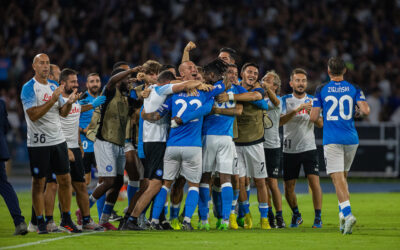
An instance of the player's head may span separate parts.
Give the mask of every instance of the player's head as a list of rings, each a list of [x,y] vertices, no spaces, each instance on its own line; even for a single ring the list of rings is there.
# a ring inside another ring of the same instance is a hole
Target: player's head
[[[128,91],[128,85],[129,83],[128,78],[129,80],[129,75],[128,75],[116,84],[116,87],[121,91],[119,92],[124,93]],[[117,68],[112,71],[111,76],[113,76],[119,73],[126,71],[125,69],[121,68]]]
[[[196,65],[191,61],[188,61],[181,63],[178,69],[179,73],[183,79],[184,80],[196,80],[197,74],[198,76],[198,71]]]
[[[90,73],[87,77],[86,84],[86,88],[87,86],[88,92],[92,95],[97,95],[101,88],[101,82],[100,77],[98,73]]]
[[[307,86],[307,73],[304,69],[300,68],[297,68],[293,70],[290,76],[290,85],[293,89],[294,93],[295,93],[298,95],[302,95],[305,93]]]
[[[79,85],[78,86],[77,71],[74,70],[69,68],[66,68],[61,71],[59,81],[60,85],[64,85],[64,92],[69,95],[70,94],[75,90],[73,89],[78,89]]]
[[[167,70],[173,73],[176,78],[176,71],[175,66],[167,64],[165,64],[160,68],[160,72],[162,72],[166,70]]]
[[[225,47],[220,49],[218,57],[219,58],[225,62],[225,63],[230,64],[235,64],[236,60],[235,59],[237,54],[235,50],[231,48]]]
[[[142,65],[144,69],[144,73],[149,76],[155,81],[156,81],[159,73],[162,66],[160,63],[154,60],[148,60]]]
[[[197,68],[198,73],[196,77],[195,76],[195,80],[201,81],[204,82],[204,72],[203,67],[199,66],[196,66]]]
[[[222,77],[225,72],[227,68],[227,64],[223,61],[221,59],[217,58],[203,67],[204,73],[204,79],[207,84],[212,84],[222,79]]]
[[[50,71],[50,62],[49,57],[45,54],[41,53],[36,55],[33,60],[32,66],[35,72],[35,75],[38,76],[43,79],[47,79],[49,77]]]
[[[54,64],[50,64],[50,68],[49,79],[58,82],[60,75],[61,72],[59,67],[58,66]]]
[[[268,71],[261,80],[263,88],[265,86],[270,89],[276,94],[278,94],[280,93],[281,85],[281,81],[279,75],[273,70],[269,71]]]
[[[344,60],[339,57],[331,57],[328,61],[328,73],[331,78],[333,77],[342,76],[346,73],[346,66]]]
[[[157,82],[161,85],[169,84],[171,81],[176,80],[176,78],[174,74],[171,71],[167,70],[163,70],[158,76]]]
[[[234,64],[229,64],[227,67],[227,69],[224,74],[224,83],[226,87],[226,89],[229,89],[232,85],[233,84],[237,83],[238,77],[238,70],[236,65]]]
[[[244,84],[245,84],[252,87],[254,86],[258,79],[259,73],[259,66],[256,64],[252,62],[248,62],[243,65],[241,71],[241,76]]]
[[[127,62],[123,61],[120,61],[116,62],[113,66],[113,70],[119,68],[121,68],[125,70],[129,70],[130,68],[129,64]]]

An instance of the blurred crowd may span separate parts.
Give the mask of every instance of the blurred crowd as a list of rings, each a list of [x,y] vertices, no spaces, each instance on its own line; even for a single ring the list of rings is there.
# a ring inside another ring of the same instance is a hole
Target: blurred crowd
[[[282,94],[290,92],[289,81],[290,71],[296,67],[305,68],[309,74],[310,94],[320,82],[327,82],[326,64],[329,57],[339,55],[346,61],[348,69],[346,79],[359,85],[366,92],[371,108],[370,122],[391,121],[400,122],[400,13],[400,0],[386,1],[371,0],[359,1],[333,0],[285,0],[281,1],[251,0],[226,1],[196,0],[122,0],[118,1],[104,0],[93,1],[73,0],[15,0],[0,2],[0,78],[1,98],[5,99],[13,132],[10,138],[13,144],[19,145],[25,135],[25,126],[19,96],[22,85],[34,75],[31,66],[33,56],[41,52],[47,53],[54,64],[79,70],[81,87],[88,72],[99,72],[105,84],[114,63],[121,60],[130,62],[133,66],[142,63],[148,59],[154,59],[167,64],[179,65],[185,44],[191,40],[197,44],[197,48],[191,52],[191,58],[199,66],[216,57],[220,47],[232,47],[238,52],[240,65],[251,60],[259,64],[262,72],[273,69],[280,75],[283,83]]]

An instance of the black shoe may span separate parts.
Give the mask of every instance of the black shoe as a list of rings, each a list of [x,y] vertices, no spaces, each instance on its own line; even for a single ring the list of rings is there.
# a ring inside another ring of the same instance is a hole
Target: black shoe
[[[186,231],[190,231],[194,230],[194,229],[191,224],[192,223],[189,223],[185,221],[183,221],[182,224],[182,230]]]
[[[24,221],[22,222],[18,225],[16,226],[15,230],[14,235],[26,235],[28,232],[26,223]]]
[[[73,220],[68,220],[70,221],[62,221],[60,225],[61,229],[62,229],[67,232],[72,233],[82,233],[82,230],[78,229],[76,225],[71,221]]]
[[[165,230],[163,228],[159,223],[151,222],[150,227],[151,230]]]
[[[138,225],[138,224],[131,221],[127,220],[121,228],[122,231],[128,231],[126,230],[136,231],[140,231],[145,230]]]
[[[119,221],[123,219],[123,217],[118,215],[115,210],[112,210],[109,220],[110,222]]]
[[[275,217],[276,219],[276,228],[285,228],[286,226],[286,225],[282,216],[277,216]]]
[[[271,228],[276,228],[275,219],[273,215],[272,216],[268,216],[268,221],[270,225]]]
[[[47,224],[45,223],[40,223],[39,225],[38,223],[38,228],[37,230],[38,234],[48,234],[47,228]]]
[[[126,222],[128,218],[125,218],[125,217],[121,220],[120,220],[118,228],[118,230],[122,230],[122,228]]]
[[[165,221],[161,222],[161,226],[163,229],[164,230],[173,230],[173,229],[169,221],[167,220],[163,220]]]

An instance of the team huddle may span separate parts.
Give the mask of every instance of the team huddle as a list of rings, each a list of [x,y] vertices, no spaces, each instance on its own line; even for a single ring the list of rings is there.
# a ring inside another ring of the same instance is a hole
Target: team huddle
[[[356,221],[350,206],[347,177],[358,146],[358,136],[354,126],[354,118],[369,115],[369,107],[360,88],[344,80],[346,67],[342,59],[334,57],[329,60],[327,68],[331,81],[318,87],[314,96],[307,94],[307,72],[300,68],[293,69],[290,76],[291,94],[280,97],[281,79],[275,71],[269,71],[259,80],[259,66],[248,61],[238,71],[236,51],[230,48],[222,48],[217,58],[201,67],[190,61],[189,52],[197,46],[190,41],[184,50],[182,61],[177,70],[171,65],[164,65],[150,59],[142,65],[131,68],[127,62],[117,62],[107,83],[102,89],[99,74],[93,72],[87,76],[86,92],[78,93],[77,71],[68,68],[61,70],[51,63],[47,54],[38,54],[33,61],[34,77],[23,86],[21,97],[28,128],[27,141],[32,177],[32,219],[28,228],[41,234],[64,231],[72,232],[114,230],[193,230],[192,216],[198,207],[198,230],[210,230],[210,203],[217,221],[216,229],[225,230],[250,229],[254,227],[249,201],[251,180],[256,187],[261,229],[286,228],[282,210],[282,196],[277,182],[282,168],[285,197],[292,211],[292,217],[289,227],[298,227],[303,221],[297,202],[295,187],[302,166],[311,189],[315,216],[312,228],[322,228],[322,192],[319,181],[319,167],[313,126],[323,128],[324,155],[327,172],[331,177],[338,197],[340,230],[344,234],[351,234]],[[113,217],[113,209],[124,181],[124,170],[128,176],[128,205],[117,229],[110,221]],[[92,166],[97,168],[99,179],[95,190],[89,196],[87,186],[90,182]],[[76,194],[76,199],[79,209],[76,213],[78,226],[72,221],[70,209],[73,190]],[[54,222],[53,213],[57,189],[61,219],[59,226]],[[97,207],[100,223],[94,223],[89,210],[95,203]],[[182,211],[185,184],[189,187]],[[279,133],[279,126],[283,126],[283,139]],[[150,218],[145,217],[149,208]]]

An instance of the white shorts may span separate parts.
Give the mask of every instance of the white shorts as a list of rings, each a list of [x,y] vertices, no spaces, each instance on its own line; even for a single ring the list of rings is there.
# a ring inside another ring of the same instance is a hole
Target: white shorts
[[[203,154],[202,158],[203,166],[203,173],[210,172],[214,173],[215,172],[232,175],[233,171],[232,166],[233,166],[234,154],[235,150],[234,146],[232,142],[232,137],[228,136],[207,135],[202,137],[203,145]]]
[[[247,146],[236,146],[236,150],[238,155],[238,159],[239,177],[246,177],[244,176],[255,178],[267,178],[267,173],[264,154],[263,143],[258,143],[258,144]]]
[[[327,174],[338,172],[348,172],[354,159],[358,146],[358,144],[351,145],[329,144],[323,146]]]
[[[239,175],[238,159],[238,156],[234,142],[232,140],[232,144],[234,149],[234,157],[232,169],[233,169],[233,175]]]
[[[202,174],[202,151],[201,147],[180,147],[170,146],[166,148],[164,159],[164,170],[163,179],[168,180],[175,180],[180,174],[188,181],[194,183],[200,183],[201,178]]]
[[[114,177],[118,175],[124,175],[125,162],[125,158],[124,147],[111,143],[107,141],[96,139],[94,143],[94,150],[97,166],[98,172],[98,176],[103,177]]]
[[[124,151],[126,153],[130,151],[132,151],[136,150],[133,144],[131,143],[133,142],[125,142]]]

